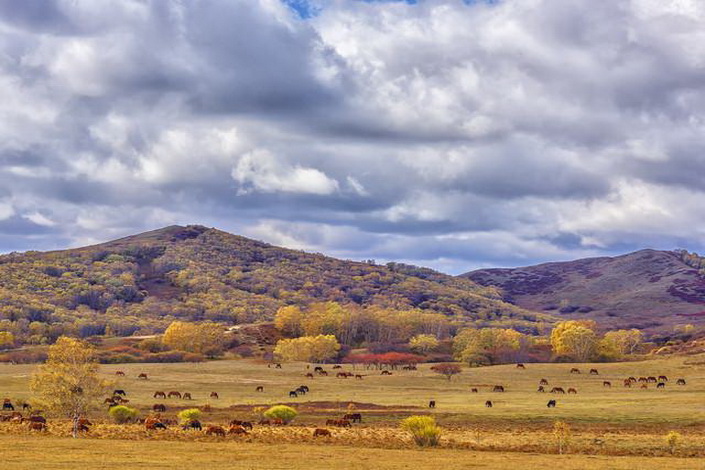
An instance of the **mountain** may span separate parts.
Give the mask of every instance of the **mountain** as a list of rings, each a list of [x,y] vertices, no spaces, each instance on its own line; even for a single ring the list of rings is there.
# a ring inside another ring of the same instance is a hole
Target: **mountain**
[[[512,326],[531,331],[538,321],[551,321],[551,315],[531,312],[503,301],[495,288],[481,286],[472,281],[413,266],[391,263],[387,265],[340,260],[318,254],[282,248],[203,226],[172,226],[97,245],[64,251],[13,253],[0,256],[0,331],[11,331],[22,342],[50,342],[63,332],[81,336],[109,334],[117,335],[146,334],[162,331],[174,319],[220,321],[230,325],[272,319],[279,307],[290,304],[303,305],[325,301],[395,310],[419,309],[446,315],[456,324]]]
[[[485,286],[493,286],[502,289],[504,300],[526,309],[555,314],[567,319],[589,318],[608,328],[639,328],[651,332],[670,333],[674,326],[680,324],[705,324],[705,275],[702,269],[705,264],[698,256],[682,251],[660,251],[647,249],[616,257],[603,257],[551,263],[512,269],[484,269],[470,272],[460,276]]]

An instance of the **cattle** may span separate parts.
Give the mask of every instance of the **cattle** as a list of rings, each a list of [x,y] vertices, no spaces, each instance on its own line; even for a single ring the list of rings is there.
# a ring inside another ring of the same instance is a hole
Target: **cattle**
[[[191,393],[187,392],[184,392],[182,396],[182,399],[187,400],[192,400],[192,396]]]
[[[603,387],[607,387],[611,388],[611,382],[609,381],[603,381]]]
[[[217,392],[211,392],[210,394],[210,398],[219,399],[219,396]]]
[[[556,400],[549,400],[547,404],[547,407],[550,408],[555,408],[556,406]]]
[[[679,385],[686,385],[686,383],[685,379],[681,378],[679,378],[678,380],[677,378],[676,384]]]
[[[650,377],[647,377],[647,382],[650,383],[657,383],[657,381],[656,377],[652,376],[648,376]]]
[[[592,368],[591,370],[590,368],[589,374],[592,375],[599,375],[599,373],[597,369]]]
[[[493,388],[492,392],[505,392],[505,388],[501,385],[495,385]]]
[[[665,383],[663,382],[659,382],[657,385],[657,389],[660,388],[665,388]]]
[[[493,407],[493,405],[492,401],[488,400],[485,402],[485,406],[489,408]]]
[[[357,422],[360,423],[362,422],[362,415],[359,413],[348,413],[343,416],[343,419],[349,420],[353,423]]]
[[[240,426],[244,428],[249,428],[250,430],[253,429],[253,425],[251,422],[247,421],[235,420],[233,420],[229,422],[230,426]]]
[[[166,393],[162,391],[156,391],[153,396],[153,398],[162,398],[166,399]]]
[[[436,403],[435,400],[430,400],[428,406],[430,408],[434,408],[436,407]]]
[[[29,429],[33,431],[46,431],[48,430],[47,425],[45,422],[30,422],[29,425]]]
[[[190,420],[190,421],[183,425],[181,429],[188,430],[202,430],[202,426],[199,420]]]
[[[172,391],[168,392],[167,398],[177,398],[181,399],[182,397],[181,393],[177,391]]]
[[[551,393],[558,393],[565,394],[565,390],[561,387],[553,387],[550,392]]]
[[[118,376],[125,376],[125,373],[123,371],[119,371],[119,370],[115,372],[115,375]]]
[[[306,376],[308,378],[309,378],[313,379],[314,377],[315,376],[311,373],[307,373]]]
[[[544,378],[542,378],[539,383],[541,385],[548,385],[548,381]]]
[[[581,373],[579,369],[577,368],[572,368],[570,371],[571,374],[579,374]]]
[[[166,406],[163,404],[154,404],[152,408],[154,412],[166,412]]]
[[[227,434],[240,435],[247,435],[248,431],[242,426],[238,425],[231,425],[228,430]]]
[[[355,380],[356,379],[362,380],[363,378],[363,376],[359,374],[356,374],[355,376]]]
[[[569,394],[573,393],[571,394],[577,394],[577,390],[574,388],[568,388],[568,389],[567,393]]]
[[[332,435],[330,431],[326,429],[318,428],[316,428],[313,433],[313,437],[332,437]]]
[[[126,396],[126,392],[122,389],[116,389],[115,391],[114,389],[113,395]]]
[[[335,365],[331,368],[336,369],[342,369],[342,366],[340,365]]]
[[[516,363],[516,368],[519,369],[525,369],[525,365],[522,363],[518,363],[517,365]]]
[[[148,375],[145,373],[141,373],[138,375],[138,379],[148,380]]]
[[[262,386],[257,386],[256,388],[256,392],[264,392],[264,387]]]
[[[295,398],[299,396],[298,395],[296,391],[290,391],[289,393],[289,397],[291,398]]]
[[[668,382],[668,380],[667,376],[663,375],[660,375],[658,378],[659,381],[662,382]]]
[[[381,373],[381,375],[392,375],[392,372],[385,370],[384,369]]]
[[[537,392],[539,392],[544,393],[545,391],[545,390],[544,386],[540,385],[537,390]]]
[[[476,388],[471,388],[471,393],[478,393],[478,389]]]
[[[214,425],[209,425],[206,429],[205,434],[208,435],[212,435],[223,436],[223,438],[226,434],[225,430],[220,426]]]

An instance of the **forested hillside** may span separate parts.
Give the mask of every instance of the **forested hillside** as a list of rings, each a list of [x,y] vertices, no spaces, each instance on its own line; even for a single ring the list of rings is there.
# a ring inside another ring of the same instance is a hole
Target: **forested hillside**
[[[338,260],[327,256],[282,248],[201,226],[173,226],[99,245],[66,251],[16,253],[0,256],[0,332],[10,333],[0,336],[0,347],[53,342],[60,334],[125,336],[161,332],[175,319],[194,321],[209,320],[231,325],[272,319],[279,307],[289,305],[306,306],[316,302],[329,301],[375,308],[377,312],[421,310],[443,314],[457,325],[481,325],[511,326],[528,331],[535,330],[537,324],[552,320],[552,316],[534,313],[502,301],[500,292],[495,287],[483,287],[470,280],[446,275],[428,269],[393,263],[386,265]]]

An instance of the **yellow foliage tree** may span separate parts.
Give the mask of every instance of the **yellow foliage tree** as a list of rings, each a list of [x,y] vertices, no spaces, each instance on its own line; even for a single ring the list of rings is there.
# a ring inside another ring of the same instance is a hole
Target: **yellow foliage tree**
[[[13,333],[7,331],[3,331],[1,332],[0,333],[0,349],[9,348],[10,348],[14,345],[15,339]]]
[[[296,306],[286,306],[278,309],[278,310],[275,316],[275,325],[285,336],[292,337],[297,337],[301,335],[303,331],[302,326],[303,315],[301,309]]]
[[[512,329],[487,328],[477,329],[468,328],[461,331],[454,339],[453,347],[457,358],[471,364],[484,362],[480,358],[484,357],[489,363],[495,363],[503,360],[508,360],[508,356],[520,350],[523,345],[528,343],[528,338],[523,334]]]
[[[225,340],[223,328],[220,325],[212,323],[192,323],[177,321],[171,323],[165,332],[161,342],[173,349],[215,356],[221,353],[224,347]]]
[[[437,348],[439,344],[439,342],[436,336],[428,334],[421,334],[414,336],[410,339],[409,344],[410,349],[411,349],[422,354],[425,354]]]
[[[613,356],[618,359],[624,355],[633,354],[637,351],[643,340],[643,333],[637,329],[632,329],[628,330],[618,330],[607,332],[600,342],[600,350],[608,356]]]
[[[596,326],[595,322],[590,320],[572,320],[558,323],[551,332],[551,343],[555,354],[571,356],[580,361],[586,361],[595,353],[598,343],[598,339],[594,330]]]
[[[49,349],[47,360],[31,378],[30,387],[34,395],[35,401],[48,411],[60,416],[65,416],[73,419],[73,437],[77,436],[79,419],[91,409],[99,406],[101,397],[105,394],[110,383],[98,377],[98,363],[96,362],[94,349],[88,344],[79,340],[62,336]]]
[[[285,361],[294,361],[323,362],[334,357],[340,349],[340,345],[334,335],[319,335],[315,336],[305,336],[297,338],[280,340],[275,347],[274,354],[278,357]]]

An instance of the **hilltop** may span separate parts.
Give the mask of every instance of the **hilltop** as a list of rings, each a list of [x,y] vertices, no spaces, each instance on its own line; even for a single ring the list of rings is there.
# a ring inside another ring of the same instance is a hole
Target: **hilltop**
[[[444,314],[460,325],[504,325],[531,331],[537,321],[551,321],[550,315],[531,312],[503,301],[495,288],[482,286],[472,281],[413,266],[391,263],[387,265],[341,260],[319,254],[287,249],[202,226],[172,226],[92,246],[62,251],[14,253],[0,256],[0,319],[5,319],[4,329],[12,331],[26,342],[50,342],[63,332],[82,336],[148,334],[162,331],[174,318],[191,321],[212,320],[232,325],[272,319],[278,308],[288,304],[307,305],[315,302],[328,301],[397,310],[417,309]]]
[[[649,332],[672,333],[674,325],[691,324],[700,325],[705,324],[705,276],[701,270],[701,258],[681,251],[661,251],[648,249],[620,256],[583,259],[574,261],[549,263],[533,266],[511,269],[484,269],[470,272],[460,276],[486,286],[493,286],[501,289],[505,300],[527,309],[555,314],[567,319],[588,318],[596,320],[601,326],[609,328],[638,328]]]

